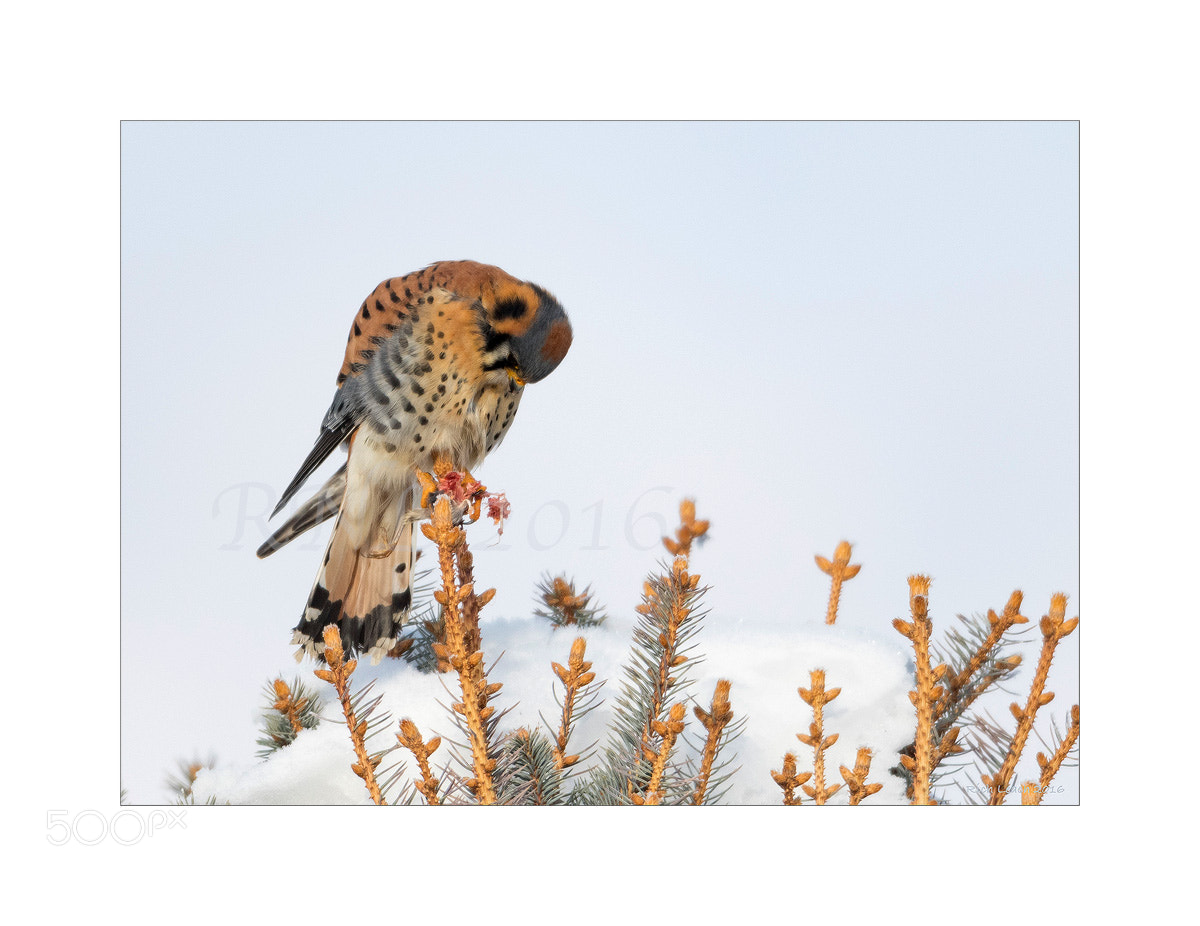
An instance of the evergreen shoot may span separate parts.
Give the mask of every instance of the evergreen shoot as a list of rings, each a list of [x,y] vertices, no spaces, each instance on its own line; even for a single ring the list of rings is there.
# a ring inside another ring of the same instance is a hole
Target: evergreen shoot
[[[576,592],[574,580],[561,576],[554,577],[546,576],[540,581],[537,591],[537,599],[541,606],[534,612],[535,616],[550,621],[556,628],[570,626],[585,628],[600,626],[607,618],[602,609],[593,604],[590,586],[580,593]]]
[[[280,677],[265,684],[264,689],[269,707],[262,712],[262,735],[256,743],[263,747],[258,753],[259,758],[266,758],[276,750],[292,743],[302,730],[316,728],[320,722],[319,708],[321,699],[297,677],[290,686]]]

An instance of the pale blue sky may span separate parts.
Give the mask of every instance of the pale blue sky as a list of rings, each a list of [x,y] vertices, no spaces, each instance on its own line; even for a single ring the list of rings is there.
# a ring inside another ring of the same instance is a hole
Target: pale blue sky
[[[660,529],[685,493],[714,524],[703,553],[714,622],[768,625],[822,616],[829,585],[811,561],[848,538],[864,571],[847,587],[844,608],[882,635],[905,609],[908,573],[932,574],[932,616],[942,629],[958,614],[1001,607],[1014,587],[1026,591],[1025,613],[1036,622],[1057,590],[1070,594],[1069,616],[1078,614],[1078,132],[1075,123],[125,123],[122,132],[122,779],[134,800],[160,800],[162,774],[184,755],[252,753],[260,685],[274,673],[295,671],[287,642],[318,565],[319,540],[257,561],[261,521],[309,448],[330,398],[353,311],[379,281],[441,259],[481,259],[553,290],[571,315],[576,342],[559,371],[527,391],[509,438],[476,475],[509,496],[514,514],[498,547],[476,549],[480,581],[499,587],[493,614],[528,615],[534,583],[544,571],[573,573],[619,616],[632,611]],[[1070,639],[1055,667],[1056,717],[1076,701],[1077,644]]]

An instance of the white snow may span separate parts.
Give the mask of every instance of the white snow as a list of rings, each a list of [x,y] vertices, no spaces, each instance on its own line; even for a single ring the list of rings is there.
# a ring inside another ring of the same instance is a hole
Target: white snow
[[[868,746],[877,753],[868,781],[882,783],[885,789],[868,800],[874,803],[904,803],[899,780],[887,773],[897,750],[912,739],[914,711],[907,697],[909,655],[898,633],[881,639],[849,626],[827,626],[822,622],[798,622],[793,629],[756,629],[747,622],[704,626],[695,638],[697,659],[687,697],[708,708],[717,679],[730,679],[734,718],[748,718],[745,730],[732,745],[739,766],[724,804],[779,804],[782,795],[769,772],[780,769],[785,752],[796,753],[799,771],[812,769],[812,750],[797,741],[796,733],[807,733],[813,715],[796,690],[810,685],[810,670],[824,668],[827,688],[841,687],[841,694],[825,709],[825,733],[840,735],[826,757],[827,783],[841,783],[838,765],[853,766],[858,746]],[[493,702],[499,710],[509,709],[501,729],[540,725],[543,718],[556,729],[560,713],[552,693],[557,683],[550,662],[565,664],[574,638],[582,634],[598,681],[605,680],[603,703],[577,725],[569,748],[575,753],[594,743],[602,748],[631,644],[632,622],[609,621],[601,627],[574,633],[575,628],[554,629],[544,620],[485,619],[482,644],[489,666],[502,654],[488,678],[505,685]],[[349,769],[354,757],[347,729],[330,686],[312,677],[312,682],[327,698],[323,724],[265,759],[201,770],[194,785],[195,799],[235,803],[369,803],[366,787]],[[413,718],[425,739],[441,734],[444,743],[434,757],[435,767],[449,761],[447,740],[460,738],[445,708],[458,681],[455,675],[422,674],[406,662],[389,660],[375,669],[362,662],[354,677],[359,685],[376,677],[375,693],[384,696],[379,710],[391,712],[390,728],[369,744],[373,749],[392,742],[401,717]],[[697,739],[705,733],[688,704],[687,729]],[[384,767],[402,756],[411,775],[416,764],[405,750],[385,758]],[[846,802],[844,786],[833,802]]]

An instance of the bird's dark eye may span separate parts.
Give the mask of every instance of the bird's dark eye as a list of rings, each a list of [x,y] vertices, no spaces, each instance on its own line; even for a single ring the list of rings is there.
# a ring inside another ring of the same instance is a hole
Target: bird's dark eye
[[[509,339],[509,336],[498,332],[488,326],[485,331],[485,335],[484,352],[491,353],[495,351]]]

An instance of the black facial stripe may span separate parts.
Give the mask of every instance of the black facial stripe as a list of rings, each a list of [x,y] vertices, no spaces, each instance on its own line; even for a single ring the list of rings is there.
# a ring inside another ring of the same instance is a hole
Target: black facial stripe
[[[524,301],[517,297],[510,297],[497,302],[492,314],[495,320],[519,319],[525,315],[528,309]]]
[[[497,350],[499,347],[509,340],[509,336],[497,332],[489,326],[484,331],[485,336],[484,351],[485,354],[490,354]]]

